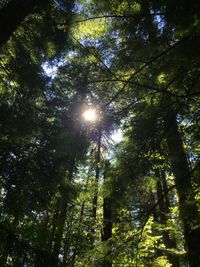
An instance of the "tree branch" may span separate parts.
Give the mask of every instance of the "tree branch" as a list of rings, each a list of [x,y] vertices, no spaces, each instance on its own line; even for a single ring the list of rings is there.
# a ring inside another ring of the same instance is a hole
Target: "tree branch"
[[[129,14],[119,15],[115,14],[111,15],[104,15],[92,17],[87,18],[80,20],[76,20],[73,22],[72,22],[69,24],[68,25],[80,23],[86,22],[91,20],[106,19],[133,19],[138,18],[142,16],[146,16],[146,14],[144,13],[140,13],[136,14]],[[166,14],[164,13],[153,13],[150,15],[157,16],[162,16]]]

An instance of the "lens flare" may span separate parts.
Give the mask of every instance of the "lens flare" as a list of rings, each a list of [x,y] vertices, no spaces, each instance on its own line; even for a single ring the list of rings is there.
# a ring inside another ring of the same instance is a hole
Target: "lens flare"
[[[96,120],[96,114],[95,110],[91,109],[87,110],[83,113],[82,117],[83,115],[84,120],[88,121],[93,122]]]

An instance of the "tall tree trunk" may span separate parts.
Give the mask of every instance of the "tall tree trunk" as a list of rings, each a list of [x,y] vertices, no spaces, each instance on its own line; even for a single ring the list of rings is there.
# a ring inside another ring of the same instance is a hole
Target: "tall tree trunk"
[[[95,225],[97,210],[98,194],[98,187],[100,171],[100,165],[99,167],[100,162],[101,144],[101,135],[102,137],[101,129],[99,129],[97,137],[97,146],[96,159],[96,163],[95,178],[95,182],[94,195],[93,200],[92,215],[94,223]]]
[[[82,247],[82,243],[80,241],[79,236],[81,236],[81,232],[83,227],[82,228],[82,223],[84,218],[85,202],[86,202],[84,199],[81,205],[80,213],[79,224],[78,228],[77,237],[74,243],[74,245],[73,256],[69,258],[71,258],[71,265],[69,266],[75,266],[76,260],[76,259],[78,252],[80,252]],[[84,193],[86,194],[88,189],[88,185],[90,176],[89,175],[91,171],[91,168],[89,168],[86,183]],[[69,254],[67,254],[67,249],[64,248],[64,252],[63,261],[64,264],[67,264],[67,257],[69,257]],[[66,243],[65,246],[66,248]]]
[[[68,200],[67,202],[68,196],[68,190],[64,185],[61,189],[61,206],[59,212],[60,213],[56,213],[58,217],[56,221],[57,221],[57,223],[56,227],[57,227],[54,239],[53,252],[54,257],[58,259],[59,254],[61,246],[61,244],[63,236],[64,229],[66,218],[67,211],[68,205]],[[75,159],[72,159],[69,166],[69,170],[68,179],[70,180],[72,179],[75,163]]]
[[[7,42],[12,34],[16,31],[19,26],[24,20],[28,15],[32,13],[34,8],[39,5],[40,6],[41,6],[46,2],[48,2],[48,0],[41,0],[43,1],[37,0],[28,0],[30,1],[24,0],[11,0],[4,6],[0,10],[0,46],[1,46]]]
[[[58,259],[59,253],[60,251],[63,234],[66,217],[67,211],[67,202],[66,197],[67,199],[67,194],[66,190],[63,190],[61,198],[62,198],[61,203],[61,209],[58,215],[57,222],[57,227],[54,239],[53,254],[55,257],[56,258]]]
[[[157,169],[156,171],[156,175],[159,179],[157,183],[157,194],[158,200],[162,200],[159,203],[159,213],[158,215],[160,223],[161,223],[164,225],[168,224],[167,223],[167,215],[169,215],[170,211],[170,205],[167,192],[168,192],[167,187],[166,180],[164,172],[160,173]],[[162,232],[163,237],[163,241],[167,249],[176,249],[176,243],[175,239],[171,238],[169,234],[169,230],[164,229]],[[174,267],[179,267],[179,261],[178,256],[169,252],[167,252],[167,257],[169,261],[172,265]]]
[[[110,193],[109,195],[104,197],[103,202],[103,222],[102,237],[101,235],[102,241],[106,241],[110,239],[112,236],[112,215],[111,198]],[[102,266],[105,267],[112,267],[112,260],[109,258],[104,258]],[[107,169],[108,169],[109,162],[106,162],[105,166],[104,177],[104,184],[106,184]]]
[[[171,162],[172,169],[174,173],[177,192],[179,199],[179,207],[180,217],[183,223],[184,233],[188,256],[188,259],[190,267],[195,267],[200,266],[200,248],[199,244],[200,236],[200,228],[199,226],[200,222],[199,215],[193,191],[191,180],[191,175],[188,164],[181,137],[178,128],[175,112],[170,108],[167,115],[165,119],[166,137],[169,153],[169,158]]]
[[[102,237],[102,241],[106,241],[110,238],[112,237],[112,218],[111,201],[111,197],[105,197],[103,200],[103,224]]]

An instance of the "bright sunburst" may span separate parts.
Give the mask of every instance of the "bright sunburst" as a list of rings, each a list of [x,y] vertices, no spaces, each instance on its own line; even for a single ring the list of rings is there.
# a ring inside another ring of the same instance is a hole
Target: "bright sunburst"
[[[96,119],[96,114],[95,110],[91,109],[89,109],[85,111],[82,116],[83,116],[83,118],[87,121],[94,122]]]

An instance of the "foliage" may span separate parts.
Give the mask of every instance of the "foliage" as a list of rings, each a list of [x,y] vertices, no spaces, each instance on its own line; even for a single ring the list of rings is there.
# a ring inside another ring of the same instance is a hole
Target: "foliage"
[[[198,1],[163,1],[147,0],[135,1],[107,1],[85,0],[76,2],[70,1],[46,1],[42,4],[38,1],[32,10],[15,26],[15,30],[10,33],[7,41],[1,43],[0,62],[0,156],[1,160],[0,173],[0,235],[0,266],[103,266],[108,267],[127,266],[173,266],[200,265],[198,241],[200,236],[199,227],[199,114],[199,5]],[[98,118],[93,122],[83,121],[82,113],[89,107],[95,109]],[[117,144],[111,141],[113,131],[119,128],[123,130],[123,139]],[[11,0],[0,3],[0,11],[12,3]],[[5,24],[5,32],[9,32],[9,26]],[[53,69],[52,75],[47,73]]]

